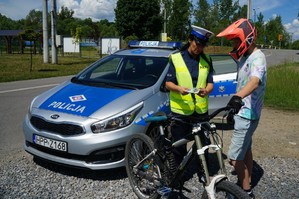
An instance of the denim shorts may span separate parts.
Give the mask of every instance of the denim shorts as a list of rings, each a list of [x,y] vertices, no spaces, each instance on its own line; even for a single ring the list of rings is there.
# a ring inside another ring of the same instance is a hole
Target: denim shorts
[[[235,114],[234,118],[235,122],[234,126],[234,130],[229,148],[228,155],[229,159],[234,160],[244,160],[247,151],[251,150],[252,142],[252,138],[253,134],[257,127],[259,122],[259,120],[249,120],[245,118],[243,118]]]

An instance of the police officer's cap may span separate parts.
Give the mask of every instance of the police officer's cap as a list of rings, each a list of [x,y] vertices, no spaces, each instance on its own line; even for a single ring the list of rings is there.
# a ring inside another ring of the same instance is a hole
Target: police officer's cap
[[[195,39],[196,43],[202,45],[206,45],[209,40],[209,39],[213,34],[214,36],[214,33],[210,31],[203,28],[197,26],[191,25],[192,29],[191,34],[195,36]]]

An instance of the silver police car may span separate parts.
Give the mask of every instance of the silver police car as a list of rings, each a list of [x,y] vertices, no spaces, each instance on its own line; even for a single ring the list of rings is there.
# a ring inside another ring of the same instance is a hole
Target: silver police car
[[[131,41],[127,49],[120,50],[95,62],[70,80],[63,83],[54,88],[49,90],[33,99],[23,123],[23,129],[25,140],[24,149],[34,156],[56,163],[95,170],[108,169],[124,166],[124,153],[126,141],[135,133],[148,133],[152,125],[145,122],[146,118],[159,111],[170,112],[169,101],[169,94],[164,87],[164,79],[168,70],[169,55],[178,51],[181,42]],[[210,94],[209,107],[211,111],[226,105],[231,95],[235,93],[236,85],[236,64],[230,56],[225,55],[212,56],[215,71],[214,82],[214,91]]]

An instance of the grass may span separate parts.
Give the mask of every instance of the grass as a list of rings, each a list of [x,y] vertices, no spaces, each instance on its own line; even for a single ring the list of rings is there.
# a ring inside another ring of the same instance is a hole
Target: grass
[[[32,55],[32,68],[31,65],[31,54],[16,54],[8,55],[4,53],[0,54],[0,82],[5,82],[21,80],[33,79],[50,77],[61,76],[74,75],[92,63],[100,58],[96,50],[89,50],[91,49],[82,52],[82,57],[72,55],[58,56],[58,64],[43,64],[43,55]],[[268,75],[265,99],[265,106],[282,109],[299,111],[299,63],[289,63],[278,66],[272,66],[268,68]],[[206,53],[214,54],[215,53],[227,53],[231,48],[228,47],[225,49],[219,47],[211,46],[206,49]],[[51,58],[48,59],[51,63]]]
[[[31,54],[16,54],[10,55],[2,54],[0,57],[0,82],[7,82],[12,81],[33,79],[60,76],[64,76],[77,74],[80,71],[92,63],[100,58],[99,56],[95,57],[87,57],[71,56],[67,55],[58,57],[58,64],[52,64],[50,63],[44,64],[42,55],[32,55],[32,66],[31,63]],[[51,58],[49,60],[51,63]]]
[[[58,57],[58,64],[51,64],[52,61],[50,56],[49,61],[50,63],[45,64],[43,61],[43,56],[39,54],[32,55],[32,62],[31,57],[30,49],[25,49],[25,54],[7,54],[1,50],[0,59],[0,82],[8,82],[12,81],[51,77],[72,75],[76,74],[83,69],[92,63],[100,58],[96,48],[88,47],[83,47],[82,54],[80,58],[78,54],[65,54],[64,56],[60,55]],[[221,53],[225,53],[229,52],[230,47],[208,46],[205,51],[210,54]]]
[[[209,46],[205,48],[205,53],[210,54],[228,54],[228,51],[229,53],[232,49],[232,47],[220,46]]]
[[[271,107],[290,110],[294,110],[299,111],[299,63],[289,63],[287,64],[281,65],[274,67],[269,67],[268,70],[267,82],[265,98],[265,105]]]

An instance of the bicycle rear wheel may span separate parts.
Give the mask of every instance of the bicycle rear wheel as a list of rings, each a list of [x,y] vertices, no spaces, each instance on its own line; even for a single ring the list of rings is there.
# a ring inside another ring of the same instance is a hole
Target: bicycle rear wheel
[[[140,198],[144,198],[155,199],[160,198],[160,196],[157,192],[157,188],[161,186],[161,180],[159,177],[160,169],[157,163],[156,157],[155,155],[148,158],[144,161],[136,168],[133,167],[138,163],[154,150],[154,144],[150,137],[144,134],[136,134],[126,143],[125,158],[126,170],[130,184],[135,194]]]
[[[250,199],[250,198],[247,193],[243,191],[240,187],[233,183],[229,181],[223,180],[216,184],[215,198],[218,199]],[[206,190],[205,190],[202,195],[202,199],[209,199],[208,195]]]

